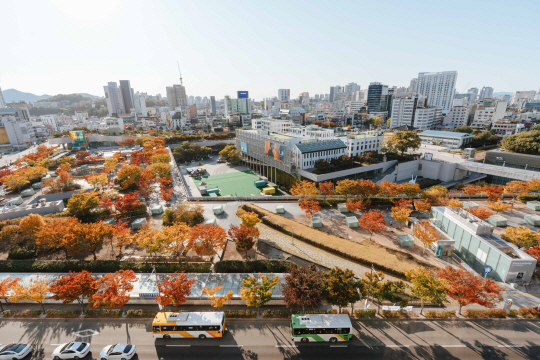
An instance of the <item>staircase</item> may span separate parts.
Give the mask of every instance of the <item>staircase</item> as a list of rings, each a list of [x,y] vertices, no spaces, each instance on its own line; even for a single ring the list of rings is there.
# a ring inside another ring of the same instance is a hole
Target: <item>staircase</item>
[[[374,178],[371,180],[377,183],[383,180],[387,175],[391,174],[396,170],[397,164],[397,163],[393,165],[392,166],[382,173],[379,174]]]

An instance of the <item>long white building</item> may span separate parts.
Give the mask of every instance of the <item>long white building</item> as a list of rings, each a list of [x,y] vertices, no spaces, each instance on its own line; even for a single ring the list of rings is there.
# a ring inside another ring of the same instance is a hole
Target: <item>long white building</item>
[[[425,72],[419,73],[416,85],[416,92],[428,98],[427,105],[431,107],[442,107],[443,114],[447,114],[450,110],[452,106],[452,100],[454,99],[456,82],[458,73],[455,71],[447,71],[443,72]]]

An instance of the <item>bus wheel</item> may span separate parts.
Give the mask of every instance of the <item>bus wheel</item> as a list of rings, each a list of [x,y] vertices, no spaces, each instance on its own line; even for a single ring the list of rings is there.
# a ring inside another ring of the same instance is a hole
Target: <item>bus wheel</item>
[[[171,338],[170,335],[164,335],[163,338],[166,339],[170,339]]]
[[[200,339],[205,339],[206,337],[206,335],[202,334],[200,335],[199,336]]]
[[[333,337],[328,340],[332,343],[333,343],[337,342],[337,338],[335,337]]]
[[[304,337],[305,338],[300,339],[302,340],[300,341],[304,343],[309,342],[309,339]]]

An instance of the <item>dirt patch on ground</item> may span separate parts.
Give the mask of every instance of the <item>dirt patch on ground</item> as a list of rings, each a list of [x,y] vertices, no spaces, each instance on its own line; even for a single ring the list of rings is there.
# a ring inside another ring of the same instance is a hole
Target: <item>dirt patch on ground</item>
[[[372,241],[367,240],[360,242],[356,242],[338,237],[310,227],[292,219],[286,218],[254,205],[246,205],[255,210],[278,228],[280,228],[289,234],[294,230],[295,239],[308,242],[319,247],[324,250],[347,257],[351,260],[355,260],[364,265],[374,264],[378,268],[383,271],[389,271],[397,275],[402,275],[406,271],[420,266],[424,267],[433,268],[433,266],[424,262],[417,261],[412,255],[382,246]]]

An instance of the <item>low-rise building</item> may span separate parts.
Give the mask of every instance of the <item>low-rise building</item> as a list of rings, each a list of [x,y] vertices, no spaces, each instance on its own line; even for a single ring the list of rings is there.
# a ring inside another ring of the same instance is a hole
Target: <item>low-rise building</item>
[[[34,129],[30,120],[28,108],[22,107],[18,107],[16,108],[8,108],[0,109],[0,117],[1,121],[0,126],[0,142],[5,143],[9,143],[14,146],[29,145],[36,142],[37,138]]]
[[[452,132],[433,130],[427,130],[418,134],[423,144],[437,145],[446,147],[451,148],[459,148],[472,142],[474,136],[466,133]]]
[[[503,137],[516,134],[520,132],[525,131],[525,125],[516,121],[506,120],[502,119],[492,123],[492,127],[491,130],[495,131],[496,134]]]
[[[482,119],[486,119],[490,121],[490,122],[494,122],[500,120],[505,116],[506,112],[507,103],[505,101],[501,101],[497,102],[495,106],[493,106],[491,99],[484,99],[484,102],[478,106],[475,112],[474,116],[474,120]]]
[[[374,131],[366,131],[368,132],[354,133],[343,135],[339,135],[335,137],[343,142],[344,142],[347,147],[347,155],[351,157],[355,156],[360,155],[365,152],[369,152],[374,151],[380,153],[382,148],[382,144],[384,140],[384,135],[382,132]]]
[[[332,159],[340,157],[346,154],[347,147],[344,142],[337,139],[325,140],[320,141],[314,140],[304,140],[300,143],[295,144],[292,149],[293,159],[297,168],[302,170],[314,168],[316,161],[323,159],[330,163]]]
[[[292,136],[304,138],[308,138],[320,140],[329,140],[334,138],[334,129],[327,129],[314,125],[310,125],[308,126],[292,126],[287,128],[287,134]]]
[[[259,119],[252,119],[252,129],[259,130],[263,130],[276,133],[285,134],[290,126],[294,126],[294,123],[292,121],[275,119],[267,118],[261,118]]]

